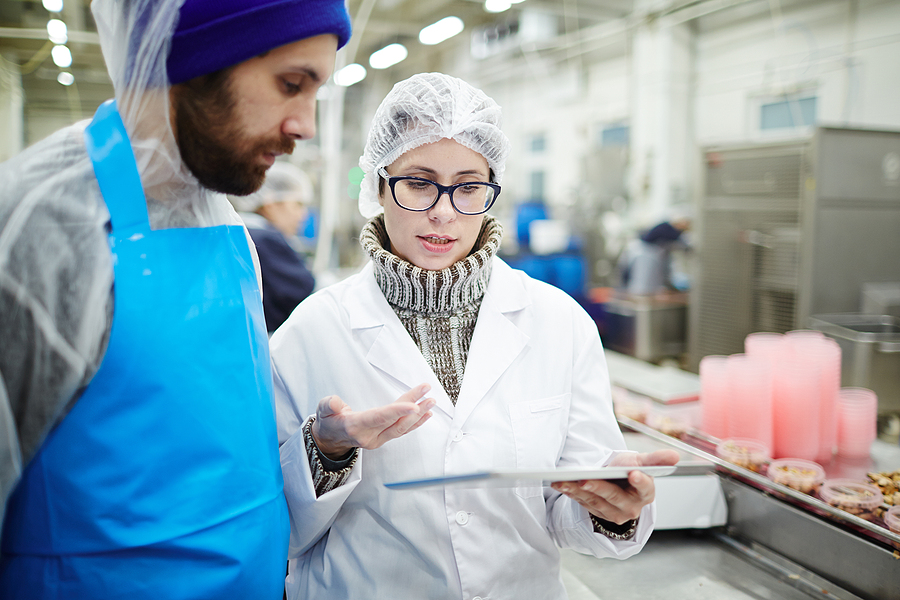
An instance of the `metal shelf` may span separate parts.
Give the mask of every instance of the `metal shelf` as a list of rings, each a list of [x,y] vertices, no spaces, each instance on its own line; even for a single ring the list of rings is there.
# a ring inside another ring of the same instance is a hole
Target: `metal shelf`
[[[826,516],[830,519],[864,530],[883,543],[894,543],[900,546],[900,536],[887,528],[836,508],[818,498],[777,483],[762,475],[724,460],[713,453],[662,433],[642,423],[619,415],[617,419],[620,424],[673,447],[712,462],[730,475],[749,482],[766,493],[789,498],[796,504],[809,509],[814,513]],[[699,432],[693,430],[690,436],[713,449],[719,440],[706,436]]]

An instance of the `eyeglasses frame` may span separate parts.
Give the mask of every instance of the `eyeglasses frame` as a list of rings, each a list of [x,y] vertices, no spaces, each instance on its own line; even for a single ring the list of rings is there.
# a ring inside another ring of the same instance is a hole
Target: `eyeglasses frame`
[[[425,178],[410,176],[392,176],[387,172],[385,167],[381,167],[377,169],[378,175],[387,181],[390,188],[392,197],[395,202],[400,208],[413,212],[425,212],[432,209],[440,200],[445,193],[448,194],[451,204],[455,211],[463,215],[472,216],[486,213],[493,206],[500,194],[501,190],[501,185],[491,182],[474,181],[468,182],[463,182],[446,186]],[[396,197],[394,186],[397,182],[402,180],[411,180],[420,181],[432,184],[438,189],[438,194],[432,204],[426,208],[416,209],[409,208],[400,204]],[[456,205],[453,199],[453,192],[457,189],[464,186],[474,184],[485,185],[493,189],[494,193],[490,203],[484,210],[475,213],[461,211]]]

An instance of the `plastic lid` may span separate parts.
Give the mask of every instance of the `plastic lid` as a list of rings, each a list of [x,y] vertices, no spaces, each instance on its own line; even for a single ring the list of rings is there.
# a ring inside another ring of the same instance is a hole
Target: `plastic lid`
[[[883,494],[878,487],[851,479],[830,479],[823,483],[819,491],[820,498],[825,501],[835,506],[856,507],[866,509],[872,509],[883,503]]]
[[[719,457],[738,466],[758,472],[762,470],[763,465],[769,461],[771,457],[769,449],[762,443],[754,439],[731,438],[721,441],[718,445],[716,451]]]
[[[789,458],[783,458],[772,461],[768,466],[767,477],[774,482],[805,491],[823,482],[826,476],[824,468],[817,463],[808,460]]]
[[[884,519],[885,523],[892,532],[900,533],[900,505],[891,507],[885,514]]]
[[[756,440],[743,438],[730,438],[720,442],[717,446],[717,453],[720,457],[728,459],[737,456],[768,460],[770,456],[769,450],[763,443]]]

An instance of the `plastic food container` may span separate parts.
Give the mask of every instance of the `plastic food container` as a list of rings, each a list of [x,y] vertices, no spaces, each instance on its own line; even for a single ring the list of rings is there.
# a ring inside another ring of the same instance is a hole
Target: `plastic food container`
[[[768,463],[771,457],[769,449],[762,443],[756,440],[737,438],[730,438],[719,443],[717,447],[717,455],[721,458],[736,465],[750,470],[756,472],[761,472],[762,468]]]
[[[825,479],[825,472],[823,467],[817,463],[801,459],[785,458],[772,461],[768,466],[767,475],[770,480],[804,493],[811,494]]]
[[[615,415],[625,417],[641,423],[645,423],[652,403],[651,399],[645,396],[634,394],[627,390],[614,385],[612,388],[612,396]]]
[[[651,402],[646,419],[647,425],[667,435],[680,439],[690,430],[698,426],[701,418],[701,407],[699,401],[692,401],[688,402],[668,405]]]
[[[830,479],[823,482],[818,494],[822,500],[835,507],[868,520],[873,520],[876,516],[875,511],[883,502],[883,495],[878,487],[852,479]]]
[[[900,505],[892,507],[885,513],[884,518],[885,523],[889,530],[896,534],[900,535]],[[895,548],[900,549],[900,543],[892,542]]]

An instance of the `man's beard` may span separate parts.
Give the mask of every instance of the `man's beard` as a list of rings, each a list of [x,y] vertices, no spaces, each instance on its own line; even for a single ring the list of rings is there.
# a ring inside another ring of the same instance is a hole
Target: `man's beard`
[[[222,71],[188,81],[175,94],[174,106],[177,144],[183,161],[202,185],[214,191],[238,196],[250,194],[259,189],[265,178],[267,167],[259,161],[265,153],[291,154],[295,142],[285,135],[275,139],[249,139],[241,129],[241,125],[235,113],[236,101],[230,86],[230,68]]]

